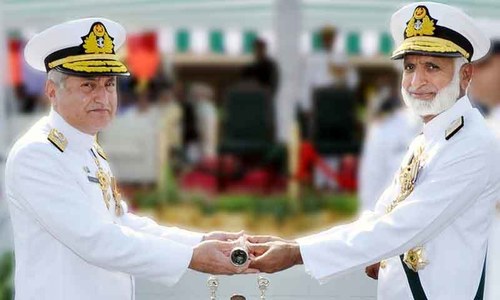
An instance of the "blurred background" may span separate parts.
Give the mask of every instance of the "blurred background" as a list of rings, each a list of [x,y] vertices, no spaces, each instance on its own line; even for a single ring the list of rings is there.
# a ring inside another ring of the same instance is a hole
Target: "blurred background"
[[[110,0],[64,1],[42,0],[4,0],[0,5],[0,78],[4,83],[0,88],[0,181],[3,189],[3,170],[6,156],[12,143],[51,108],[43,93],[45,74],[30,68],[23,58],[24,45],[36,33],[50,26],[72,19],[95,16],[105,17],[121,23],[128,32],[127,42],[119,53],[133,74],[128,78],[119,78],[119,108],[113,125],[99,135],[99,141],[105,151],[131,210],[152,217],[159,222],[201,231],[242,229],[255,234],[272,234],[292,238],[353,220],[362,209],[372,209],[378,197],[390,182],[409,143],[421,130],[421,122],[401,106],[399,80],[400,66],[389,58],[393,48],[389,25],[390,15],[409,1],[383,0],[376,1],[360,0]],[[335,299],[374,299],[376,284],[360,274],[320,288],[300,270],[274,277],[271,284],[285,280],[304,282],[303,287],[275,289],[273,299],[326,298],[335,289]],[[459,0],[442,2],[461,7],[486,28],[499,28],[500,3],[495,0]],[[207,295],[204,287],[194,296],[188,296],[191,279],[203,285],[200,275],[189,274],[176,290],[138,284],[138,299],[156,299],[166,293],[174,299],[200,299]],[[0,299],[9,299],[12,288],[11,255],[7,254],[0,269]],[[5,201],[0,196],[0,253],[12,248]],[[239,289],[257,295],[256,287],[240,284]],[[226,286],[238,286],[237,280],[232,279]]]

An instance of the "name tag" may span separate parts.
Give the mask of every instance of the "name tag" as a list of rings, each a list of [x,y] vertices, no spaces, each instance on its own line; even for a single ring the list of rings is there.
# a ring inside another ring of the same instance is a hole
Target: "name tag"
[[[98,178],[90,176],[87,176],[87,177],[89,181],[89,182],[98,183],[99,183],[99,182]]]

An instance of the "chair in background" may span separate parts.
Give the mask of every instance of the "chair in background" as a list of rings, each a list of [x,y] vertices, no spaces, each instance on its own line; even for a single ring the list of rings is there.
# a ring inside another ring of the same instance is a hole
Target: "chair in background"
[[[262,155],[271,149],[275,141],[274,132],[274,121],[273,104],[270,95],[266,89],[254,86],[246,86],[244,87],[236,87],[229,90],[223,105],[222,137],[219,149],[219,154],[252,155]]]
[[[323,87],[315,90],[313,94],[313,113],[311,125],[312,135],[312,142],[317,152],[321,154],[328,155],[358,154],[360,150],[360,146],[361,142],[358,130],[358,123],[356,119],[356,99],[354,93],[348,89],[331,87]]]
[[[359,153],[361,142],[356,114],[356,98],[353,92],[345,88],[329,87],[323,87],[315,90],[313,94],[313,110],[311,124],[311,138],[312,146],[316,154],[316,173],[314,181],[317,187],[328,187],[337,190],[355,191],[357,184],[357,157]]]
[[[219,190],[224,190],[229,177],[244,177],[246,172],[252,169],[261,168],[268,169],[276,160],[279,155],[281,149],[275,140],[274,119],[274,112],[272,99],[268,90],[254,85],[241,85],[228,90],[223,107],[223,114],[221,130],[221,141],[218,148],[219,158],[220,164],[218,178]],[[236,157],[241,166],[235,174],[227,174],[223,171],[228,168],[224,164],[225,159],[228,155]]]

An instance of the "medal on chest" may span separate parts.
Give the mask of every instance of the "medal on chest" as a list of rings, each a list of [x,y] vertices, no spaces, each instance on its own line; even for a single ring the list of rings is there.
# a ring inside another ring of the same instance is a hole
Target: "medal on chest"
[[[107,191],[109,187],[110,184],[110,180],[107,174],[99,167],[96,173],[96,177],[98,178],[99,184],[100,187],[102,191]]]
[[[420,145],[412,154],[407,163],[403,165],[399,175],[400,190],[399,194],[393,202],[387,207],[386,212],[389,213],[392,211],[413,192],[419,173],[424,165],[425,157],[423,145]],[[403,257],[403,262],[412,270],[416,272],[424,268],[428,263],[424,256],[424,246],[416,247],[406,252]]]
[[[423,167],[424,161],[424,150],[423,146],[419,146],[410,157],[409,161],[401,169],[399,176],[400,190],[399,194],[393,202],[386,208],[386,212],[389,213],[393,210],[413,192],[419,173]]]
[[[111,177],[112,192],[114,200],[115,200],[115,213],[118,217],[119,216],[123,215],[123,209],[121,205],[121,195],[119,192],[116,179],[115,177]]]
[[[107,209],[109,209],[111,202],[111,196],[113,197],[115,204],[115,215],[119,216],[123,215],[123,210],[121,204],[121,195],[119,192],[115,177],[111,176],[111,174],[106,173],[102,167],[98,157],[92,149],[91,151],[92,155],[97,167],[96,176],[100,188],[103,196],[103,200],[105,204]],[[111,195],[110,192],[110,186],[111,188]]]
[[[97,166],[96,177],[98,181],[98,183],[103,195],[103,199],[107,209],[109,209],[110,203],[109,186],[110,188],[110,179],[108,175],[103,169],[98,158],[92,150],[91,150],[94,160]]]
[[[411,249],[405,253],[403,257],[403,261],[408,267],[409,268],[415,272],[419,272],[418,271],[423,269],[428,263],[424,256],[424,249],[421,245],[421,247],[416,247]]]

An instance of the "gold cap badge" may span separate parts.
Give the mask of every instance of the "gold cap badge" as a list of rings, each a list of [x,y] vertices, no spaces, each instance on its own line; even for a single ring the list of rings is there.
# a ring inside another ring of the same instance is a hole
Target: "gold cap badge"
[[[103,54],[105,53],[110,54],[114,54],[114,48],[113,39],[109,35],[104,25],[99,22],[95,22],[92,26],[89,33],[86,36],[82,37],[83,43],[83,48],[85,49],[85,53],[98,54]]]
[[[415,9],[411,19],[408,21],[407,26],[405,31],[406,37],[421,36],[425,35],[430,36],[434,35],[435,25],[436,20],[431,17],[428,12],[427,8],[424,6],[417,6]]]

